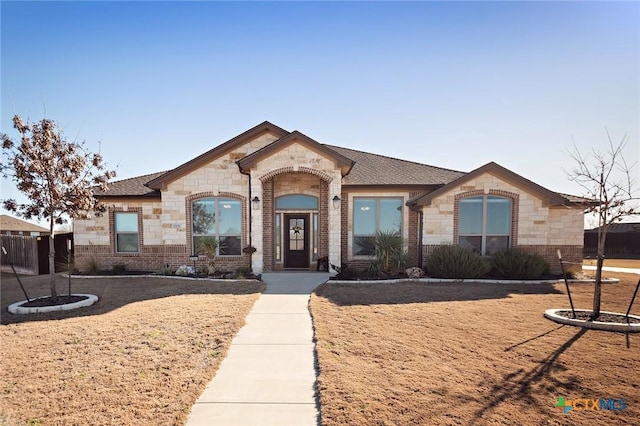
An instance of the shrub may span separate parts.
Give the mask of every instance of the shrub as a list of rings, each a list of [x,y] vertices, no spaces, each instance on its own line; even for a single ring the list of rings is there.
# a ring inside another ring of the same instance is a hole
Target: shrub
[[[355,277],[357,275],[357,271],[350,267],[348,263],[342,263],[341,266],[333,265],[335,264],[330,264],[330,267],[335,270],[337,274],[336,277],[337,278],[347,279]]]
[[[100,269],[100,265],[98,261],[95,257],[89,257],[83,262],[84,264],[84,268],[87,274],[94,275],[96,275]]]
[[[432,253],[427,262],[427,268],[429,275],[433,277],[458,279],[479,278],[484,276],[489,272],[491,267],[489,261],[477,253],[457,245],[444,245],[435,248]]]
[[[395,273],[399,273],[406,270],[411,260],[408,250],[400,250],[393,254],[391,258],[392,265]]]
[[[240,267],[236,269],[235,273],[235,277],[239,279],[247,278],[248,277],[252,275],[252,269],[249,267]]]
[[[126,269],[126,265],[124,264],[114,264],[112,267],[112,273],[115,274],[120,275],[125,273]]]
[[[380,269],[386,272],[390,270],[393,265],[393,261],[392,260],[393,256],[402,251],[403,241],[400,235],[397,231],[386,230],[382,231],[377,231],[374,238],[375,253],[375,257],[378,258],[381,264]]]
[[[507,248],[495,252],[491,258],[491,262],[493,269],[493,273],[497,276],[512,279],[532,279],[537,278],[549,272],[549,263],[541,256],[537,254],[529,254],[518,248]]]
[[[165,264],[165,266],[163,269],[163,275],[173,275],[174,273],[174,272],[171,267],[170,264]]]
[[[205,276],[209,275],[209,267],[205,265],[201,266],[199,266],[196,271],[196,275],[200,276],[201,275]]]

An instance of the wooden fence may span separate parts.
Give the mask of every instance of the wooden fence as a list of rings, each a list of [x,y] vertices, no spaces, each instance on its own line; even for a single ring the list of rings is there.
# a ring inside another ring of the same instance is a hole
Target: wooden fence
[[[606,237],[605,246],[605,256],[608,258],[621,258],[640,259],[640,232],[627,232],[625,233],[608,233]],[[597,257],[597,233],[585,232],[584,237],[584,251],[583,253],[585,258],[593,258]]]
[[[12,272],[10,264],[12,262],[15,269],[19,274],[37,275],[49,273],[49,236],[44,236],[38,237],[34,236],[0,235],[2,246],[7,252],[7,256],[2,252],[1,261],[1,270],[7,272]],[[71,257],[71,261],[73,258],[73,234],[69,233],[54,235],[55,257],[55,272],[67,271],[68,245],[70,239],[72,248]]]
[[[13,272],[10,265],[12,262],[16,272],[22,274],[39,275],[38,237],[32,236],[6,235],[0,235],[1,245],[7,253],[1,252],[1,270],[7,272]]]

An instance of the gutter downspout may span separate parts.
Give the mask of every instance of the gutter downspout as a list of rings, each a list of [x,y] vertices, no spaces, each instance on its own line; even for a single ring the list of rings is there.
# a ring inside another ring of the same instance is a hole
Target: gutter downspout
[[[424,269],[423,260],[423,230],[424,226],[423,219],[423,211],[419,209],[418,213],[419,221],[418,234],[419,232],[418,239],[418,265],[419,267]]]
[[[248,176],[248,220],[248,246],[252,248],[252,212],[253,208],[252,203],[252,194],[251,175],[249,172],[245,172],[240,166],[239,162],[236,162],[238,165],[240,173],[244,175]],[[252,258],[253,256],[253,252],[249,253],[251,271],[253,271],[253,262]]]

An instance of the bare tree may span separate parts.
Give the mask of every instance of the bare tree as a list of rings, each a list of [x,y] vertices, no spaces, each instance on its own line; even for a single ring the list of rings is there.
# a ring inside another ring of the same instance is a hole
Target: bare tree
[[[19,190],[30,200],[22,205],[13,199],[2,200],[4,208],[26,218],[48,219],[50,235],[49,240],[49,263],[51,298],[57,301],[55,271],[54,224],[66,224],[66,218],[81,218],[104,212],[104,206],[92,195],[95,187],[106,191],[109,180],[115,176],[115,172],[107,170],[101,155],[91,153],[85,150],[84,143],[68,142],[54,121],[46,118],[31,124],[25,123],[19,115],[13,117],[13,126],[20,135],[20,141],[15,141],[5,134],[0,135],[6,162],[0,163],[0,171],[4,177],[11,177]]]
[[[620,221],[624,218],[640,213],[637,201],[638,197],[634,195],[635,185],[631,172],[636,164],[628,164],[623,155],[623,151],[629,139],[626,133],[616,145],[607,130],[608,149],[604,152],[593,149],[585,155],[581,154],[574,141],[573,148],[569,155],[575,163],[575,168],[569,172],[569,179],[583,187],[585,197],[597,201],[588,207],[588,212],[594,214],[597,219],[598,229],[597,263],[596,272],[592,316],[595,320],[600,314],[602,269],[605,255],[605,244],[608,231],[612,224]]]

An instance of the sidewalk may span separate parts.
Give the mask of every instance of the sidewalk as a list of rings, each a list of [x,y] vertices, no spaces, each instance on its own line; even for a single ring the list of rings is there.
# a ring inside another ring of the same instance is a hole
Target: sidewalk
[[[603,267],[603,271],[615,272],[640,274],[640,268],[634,268],[612,267],[605,267],[607,266]],[[591,266],[583,265],[582,269],[586,270],[590,270],[594,271],[596,270],[596,266]]]
[[[312,323],[308,308],[309,295],[314,288],[329,278],[329,273],[301,272],[264,273],[262,278],[266,285],[266,289],[256,302],[246,318],[246,324],[233,339],[227,356],[222,362],[216,374],[192,408],[187,420],[186,426],[201,426],[220,425],[224,426],[277,425],[315,426],[319,424],[319,414],[316,397],[316,374]]]

